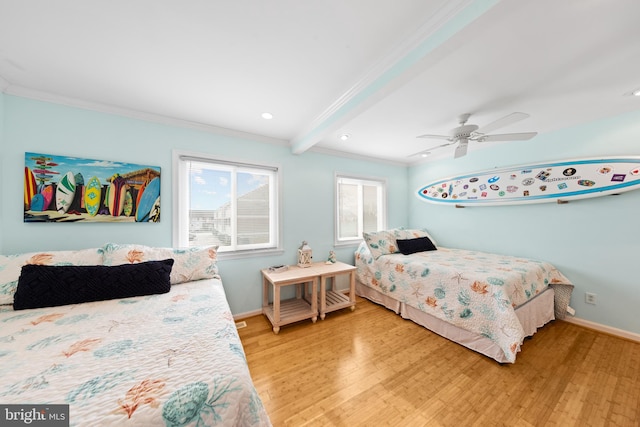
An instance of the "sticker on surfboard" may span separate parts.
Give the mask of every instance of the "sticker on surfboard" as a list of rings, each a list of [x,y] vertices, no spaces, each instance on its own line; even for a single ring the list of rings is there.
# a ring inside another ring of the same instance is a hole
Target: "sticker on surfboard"
[[[428,202],[443,204],[485,206],[530,203],[542,203],[594,197],[620,193],[640,188],[640,156],[619,158],[615,157],[572,160],[517,166],[480,172],[439,180],[417,189],[417,197]]]

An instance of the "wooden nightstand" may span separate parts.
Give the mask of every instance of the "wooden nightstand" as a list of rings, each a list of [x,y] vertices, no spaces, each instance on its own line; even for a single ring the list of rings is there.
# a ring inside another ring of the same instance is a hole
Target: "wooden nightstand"
[[[326,313],[348,307],[353,311],[356,303],[355,298],[355,275],[356,267],[342,262],[338,262],[331,264],[320,263],[319,267],[320,286],[319,293],[319,304],[320,318],[324,320]],[[349,274],[349,291],[348,295],[336,290],[336,277],[343,274]],[[331,278],[331,289],[327,289],[327,279]]]
[[[263,312],[273,325],[273,333],[278,334],[280,326],[302,320],[311,318],[315,324],[318,314],[316,294],[318,285],[318,276],[312,267],[306,268],[301,268],[297,266],[289,266],[288,270],[279,272],[275,272],[268,269],[261,270],[263,277]],[[296,297],[284,301],[280,301],[280,291],[282,286],[287,286],[289,285],[296,285]],[[273,302],[269,304],[269,285],[273,286]],[[307,286],[311,284],[311,298],[307,299]]]
[[[319,312],[321,319],[325,319],[325,313],[348,307],[355,310],[355,273],[356,267],[340,262],[329,264],[322,262],[317,262],[306,268],[290,265],[286,271],[277,272],[266,269],[261,270],[263,278],[263,312],[273,325],[273,332],[277,334],[280,330],[280,326],[309,318],[315,323]],[[350,285],[348,296],[336,290],[335,277],[343,274],[350,274]],[[280,301],[280,287],[289,285],[296,285],[296,298]],[[269,304],[269,290],[270,284],[273,289],[273,302]],[[327,289],[327,281],[331,278],[331,288]],[[318,298],[320,306],[318,308]]]

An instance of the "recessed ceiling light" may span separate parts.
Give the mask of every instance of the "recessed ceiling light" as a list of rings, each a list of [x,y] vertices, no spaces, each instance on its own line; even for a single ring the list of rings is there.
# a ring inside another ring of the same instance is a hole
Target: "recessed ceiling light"
[[[268,112],[265,112],[261,114],[262,118],[267,119],[265,120],[269,120],[273,118],[273,114],[272,114]]]
[[[344,141],[348,140],[351,136],[350,134],[346,133],[342,134],[338,137],[343,141]]]
[[[638,90],[634,90],[631,94],[634,96],[640,96],[640,89],[636,89]]]
[[[421,157],[425,158],[429,156],[432,153],[428,152],[425,152],[421,154]]]

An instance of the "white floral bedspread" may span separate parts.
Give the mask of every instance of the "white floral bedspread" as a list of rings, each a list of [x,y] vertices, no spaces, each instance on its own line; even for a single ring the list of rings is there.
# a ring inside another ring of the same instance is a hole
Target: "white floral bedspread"
[[[203,426],[218,425],[241,426],[269,426],[270,422],[250,377],[243,349],[220,280],[210,279],[175,285],[165,294],[30,310],[14,311],[8,306],[0,306],[0,403],[70,404],[70,426]]]
[[[522,305],[552,284],[570,284],[569,280],[549,263],[516,257],[465,250],[439,247],[436,251],[421,252],[406,256],[399,253],[382,255],[375,261],[364,241],[356,252],[357,277],[359,281],[395,299],[463,329],[480,334],[494,341],[504,352],[507,360],[513,364],[525,336],[524,331],[513,309]]]

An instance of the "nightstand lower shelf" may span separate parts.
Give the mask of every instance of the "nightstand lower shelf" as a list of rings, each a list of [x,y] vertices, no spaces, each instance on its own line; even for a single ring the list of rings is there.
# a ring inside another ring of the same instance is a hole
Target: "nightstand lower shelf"
[[[267,307],[263,307],[263,312],[273,325],[273,330],[276,334],[279,332],[280,326],[311,318],[314,323],[317,317],[317,310],[312,308],[306,300],[294,298],[281,301],[279,309],[279,320],[276,320],[273,304],[271,304]]]
[[[326,313],[338,310],[349,307],[351,308],[351,311],[355,310],[355,301],[351,301],[349,294],[345,294],[341,292],[332,290],[326,290],[325,296],[325,300],[324,309],[321,308],[320,316],[321,320],[324,320]],[[319,294],[319,298],[322,298],[321,294]]]
[[[319,310],[320,318],[324,321],[326,313],[350,307],[353,312],[356,304],[355,297],[355,267],[347,264],[339,263],[328,265],[326,269],[320,276],[319,303]],[[349,274],[349,284],[348,295],[336,289],[336,276]],[[331,280],[331,286],[327,290],[327,281]]]
[[[349,295],[343,293],[338,291],[328,290],[326,292],[326,312],[333,311],[348,307],[352,307],[352,309],[356,309],[354,303],[350,300]]]

